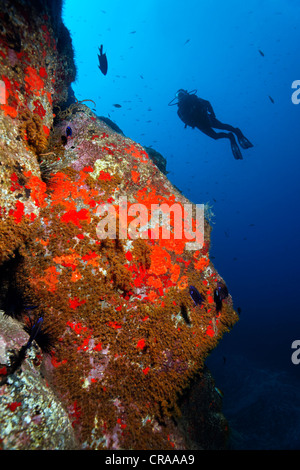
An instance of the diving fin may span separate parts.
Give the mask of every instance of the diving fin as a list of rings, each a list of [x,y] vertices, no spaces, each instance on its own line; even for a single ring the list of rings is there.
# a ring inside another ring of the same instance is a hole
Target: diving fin
[[[253,145],[246,137],[242,136],[241,138],[238,138],[239,143],[243,149],[247,149],[253,147]]]
[[[231,148],[234,158],[238,160],[241,159],[243,159],[241,152],[235,140],[231,140]]]
[[[240,145],[243,149],[247,149],[253,147],[253,144],[244,136],[240,130],[241,129],[237,129],[238,132],[237,133],[238,140]]]

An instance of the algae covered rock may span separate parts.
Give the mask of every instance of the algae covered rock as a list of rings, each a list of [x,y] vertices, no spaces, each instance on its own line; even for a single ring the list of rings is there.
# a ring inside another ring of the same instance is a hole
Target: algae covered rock
[[[34,22],[27,23],[19,2],[13,10],[5,3],[8,14],[23,22],[19,53],[17,69],[9,65],[11,45],[7,37],[2,37],[2,72],[9,82],[12,98],[0,109],[4,143],[1,151],[2,175],[1,183],[2,205],[0,228],[1,265],[0,272],[4,287],[0,293],[0,302],[13,316],[18,305],[18,323],[29,324],[43,317],[42,329],[50,339],[46,348],[38,334],[35,339],[41,348],[41,369],[48,386],[49,398],[54,393],[67,415],[53,417],[59,423],[68,418],[72,428],[64,442],[50,443],[39,438],[33,439],[32,448],[74,446],[79,449],[187,449],[190,443],[184,427],[175,424],[180,414],[180,397],[185,395],[203,369],[205,358],[237,320],[230,295],[222,303],[222,309],[216,309],[214,291],[222,280],[209,259],[210,227],[206,219],[199,225],[197,208],[182,195],[152,161],[145,149],[98,118],[85,104],[75,101],[68,106],[58,105],[68,100],[68,92],[74,73],[71,44],[58,47],[60,35],[68,36],[52,12],[53,2],[44,2],[45,11],[36,11],[33,1]],[[199,448],[223,447],[222,438],[216,444],[212,433],[209,444],[196,443]],[[196,305],[188,291],[192,284],[204,301]],[[25,380],[35,388],[42,387],[31,371]],[[14,427],[6,435],[6,446],[14,446]],[[19,380],[16,390],[20,395],[17,403],[23,403],[25,394]],[[217,418],[220,434],[227,435],[226,422]],[[33,29],[37,38],[29,44],[26,32]],[[23,375],[32,351],[32,345],[20,370]],[[17,85],[18,81],[31,84],[21,92]],[[9,366],[9,357],[5,354],[1,367]],[[7,375],[6,390],[16,373]],[[11,294],[11,285],[19,298],[17,303]],[[23,102],[20,113],[16,98]],[[207,387],[206,397],[211,396],[211,389]],[[53,103],[57,111],[53,122]]]
[[[75,449],[76,445],[73,430],[68,415],[49,387],[42,375],[40,369],[42,361],[42,353],[36,345],[30,349],[24,362],[14,373],[8,375],[4,383],[3,379],[6,375],[6,370],[13,360],[13,356],[28,339],[28,335],[24,331],[20,323],[0,312],[0,382],[2,378],[0,390],[0,449],[33,450]]]
[[[53,106],[67,100],[69,84],[74,80],[76,72],[72,52],[72,45],[69,33],[63,24],[58,13],[61,9],[61,1],[47,1],[43,2],[31,1],[14,1],[2,0],[0,10],[1,29],[0,34],[0,86],[1,90],[0,143],[1,157],[0,162],[1,176],[0,209],[1,218],[0,231],[0,242],[1,246],[0,261],[5,261],[18,245],[25,242],[26,232],[30,230],[39,212],[39,204],[36,197],[36,191],[41,191],[44,187],[40,177],[40,155],[46,151],[50,132],[53,122]],[[6,237],[10,238],[10,247],[5,242]],[[14,219],[14,224],[7,222]]]

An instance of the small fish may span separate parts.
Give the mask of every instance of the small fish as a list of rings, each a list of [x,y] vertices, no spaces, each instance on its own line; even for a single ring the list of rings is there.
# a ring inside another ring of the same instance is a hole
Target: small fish
[[[269,95],[268,98],[269,96],[270,101],[274,104],[275,103],[273,98]]]
[[[181,303],[180,312],[182,317],[186,324],[190,325],[191,323],[186,306],[182,304]]]
[[[218,282],[217,284],[217,288],[220,294],[221,301],[228,297],[229,294],[227,286],[222,282]]]
[[[136,33],[135,29],[134,31],[132,31],[128,34],[135,34]]]
[[[204,300],[203,296],[200,293],[194,286],[189,286],[189,291],[190,295],[194,302],[195,306],[197,305],[201,305]]]
[[[216,311],[218,312],[222,310],[222,302],[220,298],[219,291],[216,289],[215,288],[214,295],[214,301],[216,305]]]
[[[72,135],[72,130],[70,126],[69,125],[66,129],[66,135],[67,137],[71,137]]]
[[[264,57],[264,53],[260,50],[258,50],[258,51],[262,57]]]
[[[100,54],[98,54],[99,66],[98,66],[101,72],[105,75],[107,74],[108,67],[107,56],[106,58],[106,53],[103,54],[103,45],[101,45],[99,49]]]
[[[66,145],[67,143],[67,137],[64,135],[61,136],[61,141],[63,145]]]
[[[189,41],[190,43],[190,39],[187,39],[184,44],[185,46]]]
[[[237,310],[238,314],[240,315],[242,311],[241,307],[238,307]]]
[[[122,106],[119,104],[113,104],[113,106],[117,108],[121,108]]]
[[[214,291],[214,301],[216,305],[216,311],[218,312],[222,310],[222,300],[223,300],[228,297],[228,291],[227,286],[223,283],[219,282],[217,283],[217,287]]]

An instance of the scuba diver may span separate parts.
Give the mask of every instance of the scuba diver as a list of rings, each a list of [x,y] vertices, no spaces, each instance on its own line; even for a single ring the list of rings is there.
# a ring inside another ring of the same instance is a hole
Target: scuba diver
[[[185,127],[189,126],[193,128],[197,127],[200,131],[216,140],[223,138],[228,138],[230,141],[232,152],[235,159],[243,159],[241,152],[236,142],[234,134],[236,135],[240,145],[244,150],[254,146],[242,133],[240,129],[227,124],[224,124],[217,119],[210,102],[196,96],[197,89],[190,92],[182,89],[178,90],[174,99],[169,104],[169,106],[178,105],[178,109],[177,113],[180,119],[185,123]],[[216,132],[213,128],[229,131],[230,132]],[[175,102],[176,98],[178,101]]]

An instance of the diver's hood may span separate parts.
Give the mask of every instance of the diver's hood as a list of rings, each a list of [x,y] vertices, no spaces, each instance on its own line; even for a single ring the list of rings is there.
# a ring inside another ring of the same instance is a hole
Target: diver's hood
[[[180,89],[176,92],[175,97],[180,99],[182,97],[188,94],[189,94],[187,90],[181,89]]]
[[[184,96],[188,95],[192,95],[197,93],[197,90],[195,89],[189,92],[188,91],[183,89],[179,89],[176,93],[174,98],[168,103],[168,107],[169,106],[177,105],[178,103],[179,102],[174,100],[179,100],[183,98]]]

